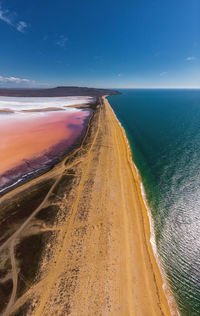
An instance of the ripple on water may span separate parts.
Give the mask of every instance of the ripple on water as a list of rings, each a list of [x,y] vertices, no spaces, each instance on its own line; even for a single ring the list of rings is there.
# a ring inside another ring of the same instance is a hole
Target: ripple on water
[[[153,215],[157,248],[168,279],[182,315],[187,316],[200,316],[200,158],[200,90],[122,90],[122,95],[109,97],[109,101],[119,119],[125,128],[131,144],[135,164],[140,172],[148,201]]]

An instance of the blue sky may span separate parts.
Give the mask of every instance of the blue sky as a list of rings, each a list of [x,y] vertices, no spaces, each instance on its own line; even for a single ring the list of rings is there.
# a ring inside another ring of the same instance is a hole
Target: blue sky
[[[62,85],[75,85],[99,87],[133,88],[156,87],[200,87],[200,0],[169,0],[165,1],[157,0],[62,0],[33,0],[0,0],[0,86],[10,87],[14,86],[21,87],[25,86],[44,87]]]

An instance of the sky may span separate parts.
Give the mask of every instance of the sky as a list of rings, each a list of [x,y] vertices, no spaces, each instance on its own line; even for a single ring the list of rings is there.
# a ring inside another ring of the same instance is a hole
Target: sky
[[[200,0],[194,0],[72,0],[42,0],[0,0],[0,87],[50,87],[64,85],[71,85],[112,88],[200,88]]]

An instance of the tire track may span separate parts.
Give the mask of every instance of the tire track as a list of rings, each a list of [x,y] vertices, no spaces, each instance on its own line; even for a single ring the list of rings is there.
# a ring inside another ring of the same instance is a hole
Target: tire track
[[[58,165],[52,170],[40,177],[32,180],[31,182],[27,183],[20,187],[10,192],[1,198],[0,201],[4,200],[19,190],[21,190],[25,187],[29,186],[36,182],[37,183],[42,178],[47,177],[47,175],[54,174],[55,170],[58,171],[58,176],[43,200],[40,204],[32,213],[15,232],[15,233],[10,236],[0,247],[0,252],[7,248],[9,248],[11,262],[12,268],[12,273],[13,287],[11,296],[6,308],[6,309],[2,315],[5,316],[9,315],[12,308],[15,302],[16,293],[17,291],[17,287],[18,273],[16,269],[16,263],[14,251],[16,240],[19,236],[22,231],[26,228],[29,223],[40,211],[45,205],[53,191],[61,179],[64,173],[67,170],[73,167],[73,165],[77,163],[77,161],[75,161],[70,164],[66,165],[67,161],[75,157],[78,152],[81,152],[85,142],[88,136],[89,131],[93,114],[91,114],[86,131],[80,146],[76,149],[69,155]]]
[[[77,212],[79,202],[82,192],[85,180],[86,180],[92,158],[92,152],[93,148],[95,145],[97,137],[98,137],[100,120],[101,113],[99,113],[97,129],[95,136],[93,140],[90,148],[87,155],[87,163],[82,176],[80,182],[78,186],[77,194],[73,205],[72,208],[72,212],[69,223],[64,229],[65,230],[61,233],[60,240],[60,244],[57,245],[57,250],[55,255],[56,261],[54,265],[51,269],[48,275],[47,281],[43,295],[40,297],[40,301],[39,306],[37,306],[35,311],[33,313],[34,316],[39,316],[43,314],[43,309],[49,298],[51,294],[51,290],[54,283],[60,271],[59,266],[60,268],[61,261],[62,263],[63,252],[66,252],[68,242],[70,234],[72,230],[73,223]],[[101,112],[101,107],[99,111]]]

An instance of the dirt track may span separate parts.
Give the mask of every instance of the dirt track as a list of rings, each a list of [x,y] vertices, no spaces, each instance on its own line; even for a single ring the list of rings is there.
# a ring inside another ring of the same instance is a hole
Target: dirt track
[[[134,315],[149,316],[170,315],[166,298],[162,289],[162,280],[152,252],[149,240],[149,223],[139,189],[137,176],[132,164],[130,154],[123,130],[116,119],[108,103],[105,99],[93,117],[91,127],[85,137],[87,141],[73,153],[72,158],[68,157],[52,172],[55,181],[43,201],[17,231],[1,246],[1,250],[10,249],[14,285],[11,297],[4,315],[15,315],[20,308],[18,315],[50,316],[57,315],[87,316],[100,315]],[[46,205],[57,205],[59,209],[56,222],[53,226],[45,229],[55,232],[46,246],[37,279],[21,297],[16,297],[17,280],[16,276],[18,272],[14,252],[15,241],[28,229],[31,221]],[[59,185],[64,175],[73,175],[73,186],[65,192],[64,187]],[[34,179],[34,182],[41,181],[41,179]],[[50,174],[42,177],[52,176]]]

